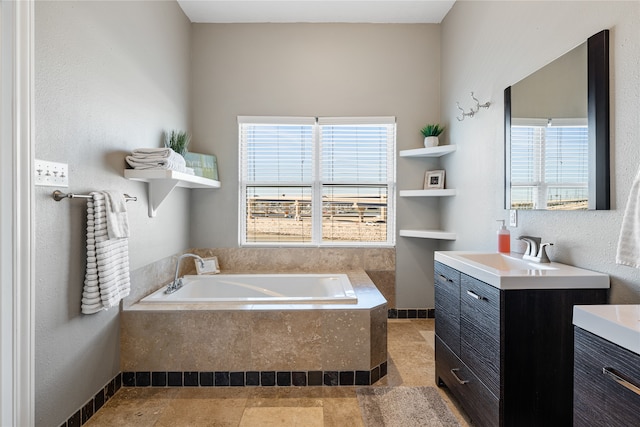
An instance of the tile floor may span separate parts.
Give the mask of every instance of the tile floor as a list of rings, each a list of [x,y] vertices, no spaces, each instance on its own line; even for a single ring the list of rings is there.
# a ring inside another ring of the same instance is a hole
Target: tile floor
[[[364,426],[354,387],[254,387],[232,388],[186,388],[121,388],[84,426],[222,426],[302,426],[306,427],[323,426],[349,427]],[[435,386],[434,341],[434,319],[388,319],[388,375],[373,386]],[[445,389],[438,388],[443,398],[463,427],[469,425],[466,415],[458,408]]]

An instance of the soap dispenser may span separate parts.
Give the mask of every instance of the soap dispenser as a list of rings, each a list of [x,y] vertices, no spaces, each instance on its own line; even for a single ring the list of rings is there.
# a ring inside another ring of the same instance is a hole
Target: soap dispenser
[[[498,252],[503,253],[510,253],[510,231],[506,228],[504,220],[496,220],[502,223],[501,227],[497,230],[498,240]]]

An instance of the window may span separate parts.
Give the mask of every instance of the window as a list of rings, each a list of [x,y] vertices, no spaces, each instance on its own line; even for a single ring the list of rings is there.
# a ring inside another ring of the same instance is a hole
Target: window
[[[241,214],[240,241],[242,245],[262,244],[295,245],[393,245],[395,237],[394,214],[395,172],[395,117],[354,118],[241,117],[239,121],[240,161],[240,210]]]
[[[588,209],[588,174],[589,164],[588,141],[588,128],[582,119],[555,119],[551,120],[529,119],[515,119],[511,129],[512,134],[511,155],[511,199],[512,207],[518,209]]]

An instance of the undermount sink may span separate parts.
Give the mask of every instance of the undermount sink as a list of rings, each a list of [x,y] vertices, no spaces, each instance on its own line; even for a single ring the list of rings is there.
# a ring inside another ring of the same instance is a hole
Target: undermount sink
[[[509,254],[454,251],[437,251],[434,256],[435,260],[500,289],[560,289],[583,288],[609,288],[609,276],[604,274],[555,262],[547,263],[538,263],[522,259],[522,255],[513,253]]]
[[[557,268],[548,264],[543,264],[525,260],[500,253],[466,253],[458,255],[472,262],[478,263],[494,269],[503,271],[508,270],[557,270]]]

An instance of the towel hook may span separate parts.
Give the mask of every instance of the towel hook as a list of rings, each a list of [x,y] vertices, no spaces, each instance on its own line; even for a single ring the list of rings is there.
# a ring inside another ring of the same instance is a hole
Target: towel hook
[[[486,108],[488,109],[491,104],[489,100],[481,105],[480,102],[475,96],[473,90],[470,95],[475,102],[475,106],[470,108],[469,112],[465,112],[461,106],[460,108],[459,102],[456,102],[457,107],[461,112],[461,116],[456,116],[457,121],[463,121],[465,117],[473,118],[478,111],[482,108]]]

